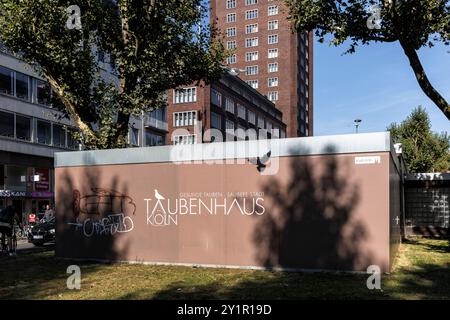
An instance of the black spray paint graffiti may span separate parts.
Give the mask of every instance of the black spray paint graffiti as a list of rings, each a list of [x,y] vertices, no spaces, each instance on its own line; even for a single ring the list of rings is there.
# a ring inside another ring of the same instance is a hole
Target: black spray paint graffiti
[[[92,193],[84,196],[76,189],[73,193],[73,211],[76,221],[66,223],[82,230],[84,236],[89,237],[96,235],[113,235],[117,233],[124,233],[132,231],[134,227],[134,223],[130,215],[135,215],[136,206],[132,198],[117,191],[98,188],[92,188]]]

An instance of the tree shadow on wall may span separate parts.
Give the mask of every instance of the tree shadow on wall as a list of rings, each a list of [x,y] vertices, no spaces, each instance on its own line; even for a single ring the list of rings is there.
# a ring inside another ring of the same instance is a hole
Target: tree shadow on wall
[[[261,219],[254,228],[253,239],[257,254],[256,258],[259,264],[269,269],[279,267],[287,269],[343,270],[355,270],[366,271],[373,253],[362,246],[368,237],[368,232],[356,213],[360,198],[360,185],[352,176],[351,168],[338,156],[334,155],[335,149],[329,145],[323,152],[329,155],[320,157],[306,156],[289,158],[289,168],[280,167],[279,174],[267,178],[263,186],[266,213],[253,219]],[[150,297],[154,299],[266,299],[271,297],[275,299],[326,299],[383,298],[384,294],[379,291],[371,291],[366,288],[366,274],[344,274],[305,272],[272,272],[262,271],[247,277],[231,286],[223,286],[219,280],[205,285],[197,285],[193,288],[181,282],[174,282]],[[304,153],[297,150],[291,154]],[[129,295],[123,298],[133,297]]]
[[[323,152],[329,155],[318,158],[311,156],[295,157],[290,159],[289,178],[288,183],[284,183],[274,175],[264,186],[264,192],[268,205],[267,212],[255,229],[254,242],[258,249],[257,258],[258,262],[268,268],[276,267],[333,270],[352,270],[365,271],[368,265],[368,259],[371,253],[363,250],[362,245],[367,235],[364,225],[353,215],[360,198],[358,184],[349,182],[352,175],[349,167],[338,159],[332,146],[327,146]],[[297,150],[291,154],[299,154]]]
[[[130,242],[117,241],[135,226],[135,203],[129,195],[127,183],[121,183],[118,175],[108,176],[95,166],[90,166],[77,170],[66,168],[59,168],[59,175],[56,181],[57,199],[57,209],[56,256],[61,258],[90,259],[118,261],[126,258]]]

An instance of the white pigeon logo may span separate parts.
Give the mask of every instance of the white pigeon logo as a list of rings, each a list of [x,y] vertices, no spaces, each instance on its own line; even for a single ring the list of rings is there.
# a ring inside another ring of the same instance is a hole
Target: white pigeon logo
[[[159,193],[157,189],[154,189],[154,195],[157,200],[166,200],[164,199],[166,198],[161,195]]]

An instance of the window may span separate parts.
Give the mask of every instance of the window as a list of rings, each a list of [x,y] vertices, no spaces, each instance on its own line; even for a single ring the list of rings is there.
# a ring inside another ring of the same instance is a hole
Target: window
[[[252,124],[256,124],[256,116],[254,112],[249,110],[248,113],[248,122]]]
[[[257,4],[258,2],[258,0],[245,0],[245,4],[246,6],[251,5]]]
[[[269,35],[268,38],[268,44],[274,44],[278,43],[278,35],[276,34],[274,35]]]
[[[268,8],[268,16],[270,16],[277,15],[278,13],[278,6],[276,5],[270,5]]]
[[[67,144],[68,148],[73,149],[78,149],[79,147],[79,142],[76,140],[75,140],[74,136],[76,132],[76,130],[74,129],[67,129]]]
[[[258,74],[258,67],[257,65],[255,66],[247,66],[246,69],[246,75],[254,75]]]
[[[278,127],[276,126],[274,126],[273,129],[272,134],[273,132],[273,137],[275,138],[279,138],[280,134],[280,131]]]
[[[222,118],[219,114],[212,112],[211,113],[211,126],[214,128],[221,130],[222,128]]]
[[[31,118],[22,116],[16,115],[16,138],[22,140],[31,141]]]
[[[277,101],[278,99],[278,91],[270,91],[268,94],[268,99],[271,101]]]
[[[173,115],[173,123],[174,127],[187,126],[191,126],[196,125],[196,111],[185,111],[183,112],[174,112]]]
[[[236,134],[237,140],[245,140],[246,135],[246,131],[245,127],[238,125],[237,127]]]
[[[249,85],[254,89],[258,89],[258,80],[248,80],[245,82]]]
[[[230,28],[227,28],[227,37],[232,37],[236,36],[236,28],[234,27]]]
[[[40,143],[50,145],[51,143],[51,123],[46,121],[42,121],[38,120],[37,123],[37,142]]]
[[[162,145],[164,144],[164,140],[163,136],[159,135],[154,133],[149,130],[146,130],[145,135],[145,145],[148,146],[157,146]]]
[[[138,146],[139,144],[139,130],[136,128],[131,128],[129,132],[129,142],[131,146]]]
[[[268,81],[268,87],[274,87],[278,86],[278,77],[273,77],[275,78],[269,78]]]
[[[221,104],[222,96],[220,93],[213,89],[212,91],[211,89],[211,102],[217,106],[221,107],[222,103]]]
[[[278,70],[278,63],[269,63],[268,66],[268,72],[277,72]]]
[[[265,127],[265,122],[263,117],[259,116],[258,119],[257,124],[258,122],[258,127],[262,129],[266,128]]]
[[[236,41],[234,40],[232,41],[227,41],[227,49],[235,49],[236,47]]]
[[[7,189],[11,189],[19,191],[26,191],[27,189],[27,184],[26,180],[23,180],[22,177],[26,177],[27,175],[27,167],[24,166],[6,165],[7,178],[5,182],[6,187]]]
[[[247,51],[245,60],[246,62],[250,61],[254,61],[258,60],[258,52],[256,51],[254,52],[248,52]]]
[[[36,102],[40,104],[47,105],[49,105],[51,101],[51,90],[50,86],[47,82],[40,80],[36,79]]]
[[[62,125],[54,124],[53,125],[53,145],[59,147],[65,147],[66,145],[66,133],[64,128]]]
[[[190,88],[186,88],[176,89],[174,91],[174,102],[175,104],[180,103],[187,103],[196,102],[196,90],[195,86]]]
[[[300,126],[300,130],[303,135],[305,132],[305,128],[304,124],[301,124]]]
[[[227,98],[225,100],[225,107],[226,111],[227,111],[234,114],[234,103],[231,99]]]
[[[236,6],[236,0],[227,0],[226,4],[226,8],[229,9],[235,8]]]
[[[27,75],[17,72],[16,73],[16,97],[27,100],[29,100],[29,78]]]
[[[194,144],[196,143],[196,135],[194,134],[192,135],[174,135],[173,137],[173,141],[175,145],[179,145]]]
[[[238,113],[238,117],[245,120],[246,118],[246,111],[245,107],[239,104],[237,105]]]
[[[0,136],[4,136],[12,138],[14,138],[14,115],[13,113],[1,112],[0,110]]]
[[[258,24],[249,24],[251,25],[246,25],[245,33],[247,34],[256,33],[258,32]]]
[[[234,133],[235,126],[233,121],[226,119],[225,124],[226,125],[225,128],[227,132],[231,131],[231,133]]]
[[[278,56],[278,48],[274,48],[272,49],[268,49],[268,57],[269,59],[273,58],[277,58]]]
[[[231,14],[227,14],[227,23],[237,22],[236,21],[236,14],[234,13],[229,13]]]
[[[258,46],[258,37],[254,37],[256,38],[247,38],[246,41],[246,45],[247,49],[249,47],[253,47]]]
[[[277,30],[278,28],[278,20],[272,20],[268,22],[268,30]]]
[[[227,63],[230,64],[235,64],[237,60],[237,58],[236,54],[234,54],[228,57],[227,58]]]
[[[13,95],[13,73],[10,69],[0,66],[0,94],[4,94]]]
[[[250,10],[246,11],[246,20],[249,20],[258,18],[258,9],[253,9],[255,10]]]

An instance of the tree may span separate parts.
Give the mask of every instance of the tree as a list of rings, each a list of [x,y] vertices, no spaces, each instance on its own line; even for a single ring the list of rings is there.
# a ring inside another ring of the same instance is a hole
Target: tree
[[[42,76],[47,79],[62,103],[62,110],[79,128],[82,141],[87,149],[125,147],[130,117],[160,107],[166,103],[165,93],[169,89],[203,80],[207,83],[218,78],[222,71],[221,64],[227,54],[215,30],[202,23],[208,9],[201,0],[19,0],[0,0],[0,41],[10,50],[35,67]],[[96,60],[96,53],[100,50],[108,54],[115,66],[116,77],[106,77]],[[72,5],[79,6],[80,12],[75,9]],[[81,22],[81,28],[77,27],[76,22]]]
[[[444,98],[431,84],[417,54],[417,50],[426,46],[432,47],[437,41],[449,46],[450,36],[450,9],[449,0],[285,0],[289,9],[289,18],[296,30],[314,30],[320,42],[324,42],[326,34],[331,36],[330,44],[337,46],[343,44],[346,40],[350,40],[350,47],[345,53],[354,53],[358,44],[366,45],[372,42],[399,42],[408,59],[415,76],[423,92],[436,104],[450,121],[450,106]]]
[[[395,143],[402,143],[403,155],[409,171],[413,173],[434,172],[445,172],[450,170],[450,138],[446,132],[439,134],[431,132],[430,127],[430,123],[428,115],[424,109],[420,107],[414,109],[410,116],[399,125],[395,123],[391,124],[388,128]]]

